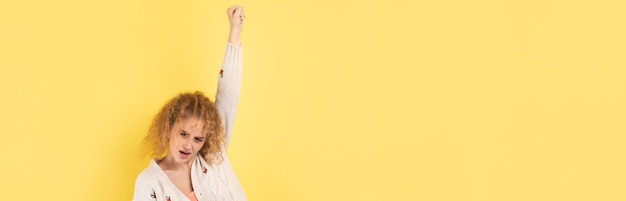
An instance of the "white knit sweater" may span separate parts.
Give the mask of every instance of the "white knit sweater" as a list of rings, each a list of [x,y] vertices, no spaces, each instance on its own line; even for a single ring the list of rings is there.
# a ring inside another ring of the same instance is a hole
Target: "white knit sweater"
[[[225,131],[226,139],[223,156],[224,160],[221,164],[215,165],[208,165],[206,161],[200,156],[196,156],[191,169],[191,180],[194,192],[199,201],[220,200],[247,200],[246,196],[240,183],[232,168],[228,157],[225,153],[228,147],[240,93],[242,72],[242,47],[228,43],[224,60],[218,80],[218,88],[216,98],[216,106],[221,116]],[[136,179],[133,201],[187,201],[189,200],[170,180],[153,158],[147,168],[140,173]]]

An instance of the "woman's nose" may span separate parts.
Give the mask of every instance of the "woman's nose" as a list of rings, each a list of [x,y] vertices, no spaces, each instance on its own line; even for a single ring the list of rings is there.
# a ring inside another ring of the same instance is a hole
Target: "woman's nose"
[[[192,140],[191,139],[187,139],[187,141],[185,141],[184,146],[184,148],[188,149],[192,148],[191,147]]]

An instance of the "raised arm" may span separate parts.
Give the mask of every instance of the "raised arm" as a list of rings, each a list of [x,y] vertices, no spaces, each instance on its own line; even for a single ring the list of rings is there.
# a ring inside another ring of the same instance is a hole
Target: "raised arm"
[[[218,86],[216,98],[216,105],[221,116],[223,125],[224,126],[225,140],[224,151],[227,151],[229,144],[241,89],[243,48],[241,45],[240,34],[243,27],[243,21],[245,17],[243,11],[243,7],[237,6],[233,6],[227,10],[228,17],[230,22],[230,30],[228,42],[224,59],[219,75],[218,82]]]

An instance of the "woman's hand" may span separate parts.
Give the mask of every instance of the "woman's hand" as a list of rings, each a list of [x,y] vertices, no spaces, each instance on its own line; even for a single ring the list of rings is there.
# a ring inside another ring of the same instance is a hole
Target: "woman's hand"
[[[235,5],[227,9],[227,14],[229,19],[230,25],[229,42],[236,45],[241,45],[240,34],[243,28],[243,22],[245,18],[245,14],[243,12],[243,7],[241,6]]]

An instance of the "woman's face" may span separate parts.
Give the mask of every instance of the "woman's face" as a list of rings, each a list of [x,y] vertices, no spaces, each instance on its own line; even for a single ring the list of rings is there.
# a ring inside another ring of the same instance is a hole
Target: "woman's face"
[[[203,132],[204,123],[200,119],[193,117],[180,120],[175,124],[170,133],[169,148],[169,154],[174,160],[178,164],[191,163],[195,158],[195,157],[204,144],[207,137]]]

